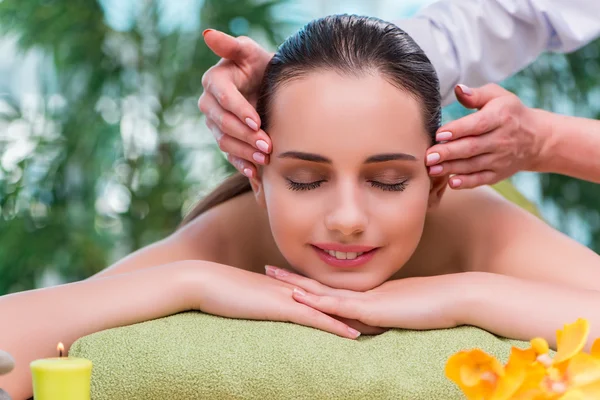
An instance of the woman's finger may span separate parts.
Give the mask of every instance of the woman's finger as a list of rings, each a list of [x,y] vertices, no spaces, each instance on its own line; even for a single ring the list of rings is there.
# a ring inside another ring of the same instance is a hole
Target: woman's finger
[[[293,308],[289,321],[298,324],[315,328],[338,335],[339,336],[351,339],[355,339],[360,336],[360,332],[350,327],[344,323],[321,312],[309,306],[297,303],[298,307]]]
[[[322,295],[326,294],[328,291],[326,286],[312,279],[307,278],[280,268],[268,265],[265,268],[266,275],[272,277],[276,279],[299,287],[305,290],[315,294]]]
[[[360,299],[349,297],[327,296],[320,296],[298,289],[294,289],[293,294],[293,298],[299,302],[316,309],[327,314],[331,314],[346,318],[353,319],[361,321],[363,314]]]
[[[431,166],[429,170],[430,175],[434,176],[454,174],[460,174],[465,175],[493,169],[496,156],[491,153],[486,154],[463,160],[450,161]]]
[[[212,93],[206,92],[200,97],[199,104],[199,108],[206,116],[207,125],[211,124],[217,127],[226,136],[230,136],[246,143],[252,148],[261,152],[267,154],[271,151],[271,143],[267,134],[262,129],[255,130],[243,123],[233,114],[220,104]],[[234,153],[223,148],[220,146],[222,150],[229,153]],[[244,158],[242,154],[233,154],[237,156]]]
[[[485,135],[474,137],[467,137],[445,143],[437,144],[427,150],[426,165],[430,166],[453,160],[467,159],[491,152],[496,148],[493,137],[494,132]]]
[[[319,296],[327,295],[345,297],[353,297],[357,295],[357,293],[349,290],[337,289],[327,286],[317,281],[288,271],[284,269],[278,268],[273,266],[267,265],[265,269],[267,275],[281,281],[291,284],[311,293]]]
[[[451,188],[456,189],[469,189],[484,185],[491,185],[496,183],[501,180],[498,176],[494,171],[482,171],[474,174],[464,175],[458,175],[454,176],[449,179],[449,184]]]

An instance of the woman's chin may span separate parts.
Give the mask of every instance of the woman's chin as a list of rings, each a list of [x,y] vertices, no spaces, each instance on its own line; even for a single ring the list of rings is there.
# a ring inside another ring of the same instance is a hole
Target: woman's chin
[[[341,289],[359,292],[365,292],[373,289],[384,283],[387,279],[377,279],[374,277],[368,277],[362,274],[352,274],[351,276],[345,275],[345,276],[336,274],[333,276],[330,275],[316,280],[325,285],[335,289]]]

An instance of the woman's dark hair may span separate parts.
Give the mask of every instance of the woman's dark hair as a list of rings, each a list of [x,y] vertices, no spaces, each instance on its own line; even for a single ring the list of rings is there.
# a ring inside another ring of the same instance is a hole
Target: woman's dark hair
[[[378,73],[391,84],[411,95],[420,103],[423,121],[431,143],[435,144],[435,134],[441,123],[441,102],[438,79],[433,66],[422,50],[409,35],[395,25],[376,18],[351,15],[333,15],[312,21],[282,44],[268,65],[260,88],[257,109],[263,130],[268,131],[273,100],[280,86],[295,79],[299,79],[315,71],[328,70],[355,76],[372,73]],[[236,173],[200,202],[183,220],[181,227],[209,209],[241,194],[251,190],[248,179],[240,174]]]

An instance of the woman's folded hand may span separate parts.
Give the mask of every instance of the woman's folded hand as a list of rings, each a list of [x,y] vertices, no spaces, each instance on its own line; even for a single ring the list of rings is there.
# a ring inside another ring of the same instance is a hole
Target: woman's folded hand
[[[315,281],[284,270],[267,267],[272,270],[268,274],[278,280],[289,283],[297,287],[292,294],[295,300],[316,310],[348,320],[355,320],[368,327],[413,329],[417,330],[450,328],[459,325],[457,318],[461,297],[460,293],[465,291],[460,284],[462,274],[458,274],[410,278],[388,281],[376,288],[365,292],[358,292],[329,288]]]
[[[196,265],[187,276],[185,286],[186,297],[189,309],[201,310],[206,313],[231,318],[276,321],[290,322],[315,328],[348,338],[355,339],[360,333],[342,322],[314,308],[295,301],[292,295],[295,286],[260,274],[221,264],[203,261],[201,265]]]

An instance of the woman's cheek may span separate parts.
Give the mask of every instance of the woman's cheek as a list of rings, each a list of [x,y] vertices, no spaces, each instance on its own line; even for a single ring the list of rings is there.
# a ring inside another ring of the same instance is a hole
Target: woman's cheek
[[[292,264],[297,260],[294,259],[302,257],[301,252],[312,236],[313,227],[317,222],[316,202],[310,193],[298,192],[294,192],[285,187],[280,187],[273,185],[267,185],[265,188],[265,199],[270,225],[274,240],[285,258]]]

